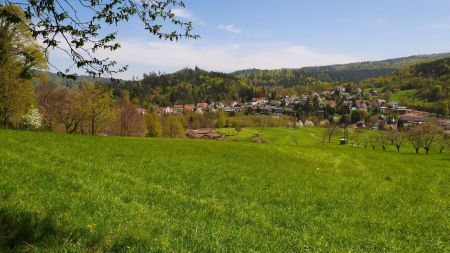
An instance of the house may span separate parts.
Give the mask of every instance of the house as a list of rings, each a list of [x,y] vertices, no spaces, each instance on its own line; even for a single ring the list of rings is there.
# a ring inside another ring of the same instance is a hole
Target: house
[[[397,114],[400,115],[405,115],[407,112],[407,108],[403,106],[398,106],[396,109]]]
[[[173,113],[173,109],[170,107],[165,107],[163,108],[162,109],[162,114],[169,115],[167,114],[172,114]]]
[[[289,114],[293,114],[294,112],[293,108],[291,108],[287,107],[289,108],[284,108],[284,113]]]
[[[232,107],[240,107],[240,104],[236,101],[232,101],[230,105]]]
[[[444,131],[449,131],[450,129],[450,120],[448,120],[442,119],[444,120],[439,120],[438,123],[439,126],[443,128]]]
[[[194,105],[192,104],[188,104],[184,105],[184,110],[187,111],[191,112],[194,111]]]
[[[184,106],[182,105],[174,105],[173,112],[174,114],[178,114],[183,112],[184,108]]]
[[[386,100],[382,99],[378,99],[377,102],[378,106],[384,106],[386,104]]]
[[[405,114],[399,116],[399,120],[400,118],[406,125],[410,125],[421,124],[427,122],[436,122],[437,120],[437,118],[435,118],[431,117],[431,114],[427,112],[419,111],[408,109]]]
[[[186,132],[186,136],[191,138],[198,139],[206,139],[217,140],[221,138],[223,136],[218,133],[211,130],[199,130],[187,129]]]
[[[278,106],[274,106],[276,107],[273,107],[273,112],[276,113],[280,114],[283,113],[283,109],[284,111],[283,107]]]
[[[215,110],[216,108],[216,103],[212,102],[208,105],[208,109],[211,111]]]
[[[359,121],[355,123],[357,129],[358,128],[366,128],[366,125],[364,120],[360,120],[362,121]]]
[[[337,106],[337,102],[335,100],[331,100],[330,102],[329,100],[328,106],[329,104],[330,108],[335,108]]]
[[[392,110],[396,110],[399,106],[399,103],[397,102],[389,102],[388,107],[392,109]]]
[[[312,92],[311,95],[312,98],[316,97],[320,97],[318,93],[316,92]]]
[[[357,100],[356,99],[355,104],[356,109],[361,110],[367,111],[365,110],[367,110],[367,106],[364,100]]]
[[[387,107],[385,106],[380,106],[379,108],[379,112],[382,113],[386,113],[387,111]]]
[[[137,110],[138,114],[142,115],[143,116],[147,114],[148,112],[148,110],[144,108],[138,107]]]
[[[326,97],[331,95],[331,91],[322,91],[321,94],[322,96]]]
[[[208,104],[206,103],[197,103],[196,106],[197,109],[204,110],[208,109]]]
[[[224,106],[224,111],[228,113],[234,112],[234,108],[230,106],[226,106],[225,108]]]
[[[341,92],[345,92],[345,88],[341,86],[335,86],[332,92],[330,93],[335,94],[340,94]]]
[[[349,94],[351,93],[344,92],[346,93],[341,93],[341,97],[347,100],[351,99],[353,97]]]

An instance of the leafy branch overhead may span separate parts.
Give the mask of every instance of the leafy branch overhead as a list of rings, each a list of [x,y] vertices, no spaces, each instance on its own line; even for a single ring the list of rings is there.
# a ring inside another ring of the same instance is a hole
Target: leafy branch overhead
[[[132,17],[136,17],[144,24],[145,28],[151,35],[164,40],[176,41],[182,38],[195,39],[200,38],[192,32],[193,27],[191,22],[175,16],[171,9],[178,8],[184,8],[184,3],[180,0],[96,0],[4,0],[0,5],[12,6],[16,5],[21,7],[26,15],[27,25],[33,37],[40,40],[46,49],[59,49],[73,61],[73,65],[65,70],[61,70],[54,66],[62,76],[75,79],[75,75],[71,73],[74,66],[93,76],[110,75],[127,70],[127,66],[118,67],[117,62],[108,58],[101,58],[95,54],[100,50],[106,50],[115,51],[122,46],[116,41],[118,33],[114,31],[109,32],[106,28],[119,25],[120,23],[129,21]],[[18,22],[23,22],[23,19],[9,18]],[[164,29],[167,25],[171,29]]]

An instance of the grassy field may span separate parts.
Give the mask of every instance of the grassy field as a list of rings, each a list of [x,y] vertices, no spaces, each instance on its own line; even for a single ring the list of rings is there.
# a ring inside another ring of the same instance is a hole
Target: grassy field
[[[63,252],[245,252],[374,252],[450,252],[450,153],[415,154],[408,145],[402,152],[374,150],[336,145],[336,138],[332,144],[322,145],[320,141],[320,129],[264,129],[261,134],[266,144],[251,143],[251,137],[262,129],[243,129],[239,135],[230,137],[225,141],[211,141],[180,139],[156,139],[109,137],[97,137],[0,130],[0,251]],[[292,140],[294,133],[298,139],[298,146]]]
[[[396,93],[391,94],[388,99],[389,99],[389,101],[401,102],[402,105],[413,106],[421,106],[428,105],[432,104],[422,99],[416,97],[417,90],[415,89],[411,89],[409,90],[403,90]]]

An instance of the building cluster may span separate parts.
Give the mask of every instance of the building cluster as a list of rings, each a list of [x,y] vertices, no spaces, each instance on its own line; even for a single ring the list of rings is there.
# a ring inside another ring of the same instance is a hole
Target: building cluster
[[[309,112],[318,116],[324,115],[326,111],[337,109],[338,106],[348,107],[350,111],[372,112],[380,116],[380,120],[371,127],[376,131],[380,125],[396,125],[397,123],[394,119],[386,116],[393,113],[397,114],[399,119],[406,124],[418,124],[431,121],[442,122],[436,118],[432,117],[429,113],[413,110],[399,104],[399,102],[385,100],[381,92],[373,89],[369,91],[364,91],[359,88],[353,88],[349,90],[341,86],[337,86],[330,90],[323,91],[319,93],[315,92],[292,96],[282,96],[277,100],[271,100],[265,97],[255,98],[247,102],[232,101],[231,103],[217,102],[190,104],[161,107],[157,108],[156,112],[161,115],[168,115],[172,114],[176,115],[188,112],[195,112],[199,113],[224,111],[225,113],[242,112],[257,114],[293,115],[296,108],[309,108]],[[363,120],[353,125],[353,127],[360,128],[365,128],[366,124]],[[147,114],[146,109],[139,108],[141,114]],[[450,122],[444,120],[443,124],[447,126]]]

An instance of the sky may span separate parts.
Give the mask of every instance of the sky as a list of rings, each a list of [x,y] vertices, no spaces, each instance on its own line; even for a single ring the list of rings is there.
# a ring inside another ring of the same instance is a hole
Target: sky
[[[107,56],[130,68],[125,72],[114,76],[122,79],[141,78],[144,73],[160,71],[170,73],[186,67],[199,67],[206,70],[228,72],[251,68],[268,69],[293,68],[386,59],[423,54],[450,52],[450,0],[268,0],[184,0],[186,7],[172,10],[179,18],[193,21],[194,33],[200,35],[201,39],[175,42],[162,41],[152,37],[143,29],[143,25],[135,19],[114,28],[119,32],[118,41],[122,44],[122,48],[112,53],[99,52],[99,56]],[[51,59],[57,66],[68,66],[68,60],[57,52],[50,52]]]

